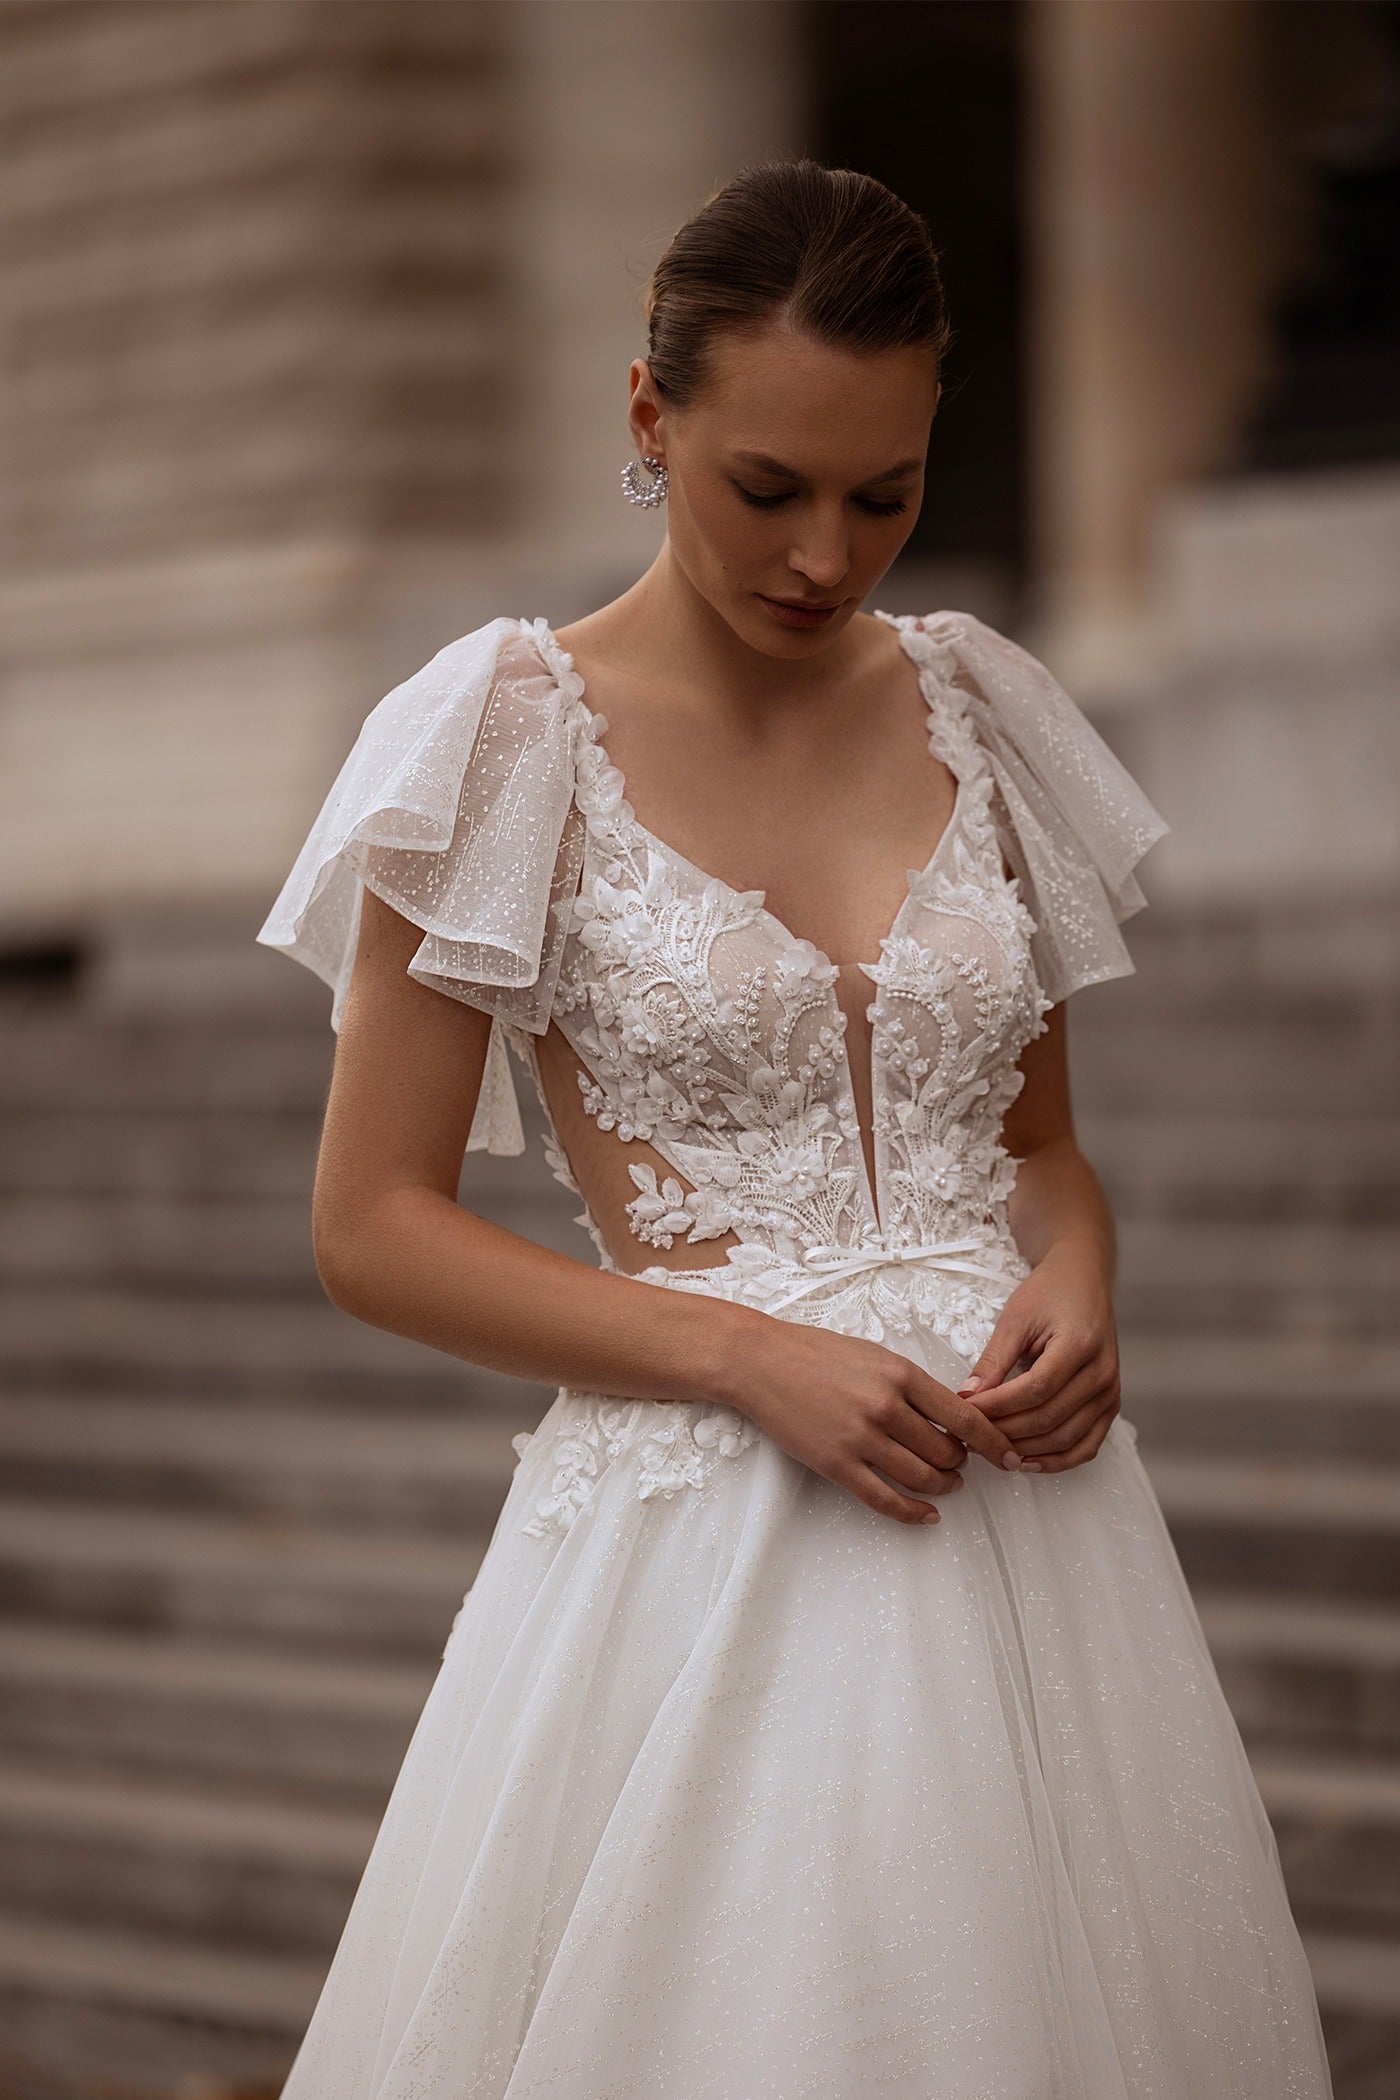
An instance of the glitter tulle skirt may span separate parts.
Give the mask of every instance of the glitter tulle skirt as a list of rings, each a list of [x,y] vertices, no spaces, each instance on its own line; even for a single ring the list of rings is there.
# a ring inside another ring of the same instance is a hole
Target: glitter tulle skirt
[[[908,1527],[877,1514],[723,1410],[562,1392],[527,1441],[479,1572],[457,1615],[283,2100],[1329,2100],[1331,2090],[1315,1997],[1267,1819],[1127,1416],[1119,1415],[1094,1461],[1062,1475],[1016,1476],[971,1455],[937,1526]],[[917,1333],[901,1346],[946,1380],[948,1345]],[[653,1272],[654,1281],[722,1291],[726,1272]]]

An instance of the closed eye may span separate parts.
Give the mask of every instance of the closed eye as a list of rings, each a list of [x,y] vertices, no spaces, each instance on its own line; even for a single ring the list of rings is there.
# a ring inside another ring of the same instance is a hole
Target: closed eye
[[[735,482],[735,490],[745,502],[753,507],[768,509],[774,508],[790,500],[793,492],[789,491],[771,495],[761,495],[746,489]],[[854,499],[868,513],[885,516],[898,514],[907,509],[907,498],[885,501],[859,496]]]

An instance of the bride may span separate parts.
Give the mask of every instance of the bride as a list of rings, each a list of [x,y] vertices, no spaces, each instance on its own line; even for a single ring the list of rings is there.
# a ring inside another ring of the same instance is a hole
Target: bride
[[[648,354],[631,365],[629,497],[667,514],[662,551],[630,590],[569,628],[504,615],[452,642],[372,709],[260,934],[330,983],[338,1042],[313,1201],[316,1258],[329,1297],[361,1320],[560,1390],[520,1457],[481,1568],[456,1618],[283,2100],[1324,2100],[1331,2091],[1314,1995],[1265,1814],[1119,1395],[1112,1218],[1073,1133],[1064,1020],[1070,993],[1133,968],[1117,926],[1145,902],[1132,869],[1167,825],[1042,664],[971,614],[862,612],[915,523],[949,327],[926,224],[873,179],[801,160],[746,171],[679,230],[650,284]],[[550,1166],[581,1201],[597,1265],[540,1248],[457,1204],[464,1149],[520,1150],[512,1055],[545,1106]]]

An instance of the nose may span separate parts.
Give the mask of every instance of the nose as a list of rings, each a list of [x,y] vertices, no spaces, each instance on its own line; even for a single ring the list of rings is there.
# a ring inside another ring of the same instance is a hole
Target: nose
[[[789,555],[789,568],[806,578],[819,589],[831,590],[843,580],[850,568],[849,550],[844,518],[838,512],[828,519],[812,518],[800,544],[792,548]]]

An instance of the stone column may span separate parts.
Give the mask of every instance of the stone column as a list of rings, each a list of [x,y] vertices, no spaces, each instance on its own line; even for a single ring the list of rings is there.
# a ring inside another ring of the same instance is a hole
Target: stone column
[[[1243,408],[1259,384],[1265,361],[1264,294],[1280,265],[1285,229],[1271,196],[1260,49],[1266,9],[1201,0],[1039,0],[1026,11],[1029,140],[1027,206],[1032,260],[1031,317],[1028,342],[1035,560],[1041,584],[1042,642],[1082,692],[1143,675],[1147,643],[1145,598],[1151,521],[1164,491],[1228,462]]]

